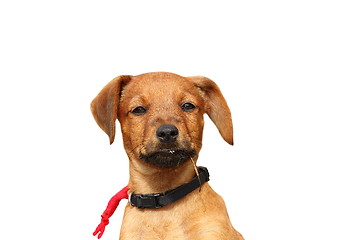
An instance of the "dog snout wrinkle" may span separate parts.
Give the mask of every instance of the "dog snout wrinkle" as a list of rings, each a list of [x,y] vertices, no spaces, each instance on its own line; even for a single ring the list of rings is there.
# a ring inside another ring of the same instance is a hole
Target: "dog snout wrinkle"
[[[166,143],[171,143],[175,141],[179,134],[179,132],[176,126],[169,124],[165,124],[167,125],[162,125],[157,129],[156,134],[157,137],[161,142]]]

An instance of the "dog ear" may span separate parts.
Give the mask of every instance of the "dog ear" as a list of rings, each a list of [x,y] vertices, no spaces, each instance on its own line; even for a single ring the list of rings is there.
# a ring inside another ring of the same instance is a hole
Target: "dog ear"
[[[91,103],[91,111],[95,120],[101,129],[109,136],[110,144],[112,144],[114,140],[115,136],[115,123],[117,116],[118,109],[122,87],[126,84],[131,80],[131,76],[127,75],[123,75],[115,78],[106,85],[94,99]]]
[[[233,145],[233,128],[231,114],[230,110],[218,86],[213,81],[208,78],[201,76],[195,76],[193,77],[189,77],[188,79],[192,80],[197,88],[200,90],[205,101],[205,111],[216,126],[224,140],[231,145]]]

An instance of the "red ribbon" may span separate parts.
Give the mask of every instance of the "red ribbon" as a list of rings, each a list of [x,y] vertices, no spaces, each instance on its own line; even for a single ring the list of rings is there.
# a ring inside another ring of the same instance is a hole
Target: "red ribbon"
[[[129,189],[129,187],[128,186],[124,187],[124,188],[111,198],[108,204],[106,209],[101,216],[101,222],[96,229],[93,234],[95,237],[98,233],[98,237],[96,238],[100,239],[102,236],[105,230],[106,225],[110,224],[109,223],[109,218],[112,216],[119,204],[122,199],[126,199],[128,198],[128,194],[127,193]]]

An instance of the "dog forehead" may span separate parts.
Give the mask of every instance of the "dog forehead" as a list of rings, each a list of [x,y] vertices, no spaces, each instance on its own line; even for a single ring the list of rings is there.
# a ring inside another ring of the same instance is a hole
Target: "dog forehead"
[[[139,95],[145,96],[149,98],[156,98],[160,99],[164,97],[173,96],[179,96],[184,94],[189,93],[197,94],[194,84],[186,78],[175,74],[169,73],[149,73],[140,75],[133,77],[131,81],[125,86],[123,94],[128,97]]]
[[[163,80],[182,80],[186,78],[177,74],[166,72],[149,72],[151,73],[146,73],[139,75],[133,77],[133,79],[137,79],[139,81],[146,81]]]
[[[149,73],[140,75],[133,78],[132,83],[136,84],[140,84],[142,87],[147,88],[153,90],[157,88],[168,88],[166,89],[175,88],[181,88],[187,86],[189,86],[190,82],[185,78],[176,74],[159,72],[157,73]]]

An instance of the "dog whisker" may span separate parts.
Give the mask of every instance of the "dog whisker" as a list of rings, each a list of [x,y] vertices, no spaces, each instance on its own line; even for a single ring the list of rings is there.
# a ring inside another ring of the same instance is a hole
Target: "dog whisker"
[[[131,150],[130,151],[129,153],[134,153],[135,150],[139,148],[140,151],[144,149],[145,148],[143,144],[141,143],[137,145]]]
[[[199,174],[198,169],[194,160],[190,155],[190,158],[193,164],[194,169],[198,179],[200,187],[199,188],[199,193],[201,190],[201,182]]]

